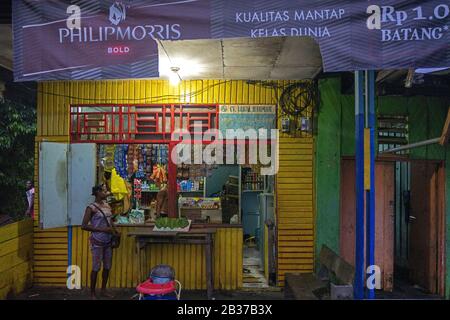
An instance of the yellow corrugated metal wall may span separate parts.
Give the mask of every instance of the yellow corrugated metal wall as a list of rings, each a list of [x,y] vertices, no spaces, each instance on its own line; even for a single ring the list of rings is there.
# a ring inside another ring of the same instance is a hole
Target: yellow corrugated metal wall
[[[277,194],[276,198],[277,216],[277,249],[278,257],[277,261],[278,275],[278,285],[284,286],[284,278],[286,273],[309,273],[313,272],[314,259],[314,234],[313,177],[313,138],[305,138],[282,136],[280,139],[280,163],[279,172],[276,179]]]
[[[279,286],[284,286],[285,273],[312,273],[314,269],[314,245],[315,233],[313,193],[314,139],[312,134],[296,130],[295,126],[291,126],[290,132],[280,134],[279,147],[279,169],[276,179],[277,245],[277,280]],[[281,122],[284,115],[280,114],[283,110],[279,110],[278,128],[281,128]],[[312,121],[312,106],[307,109]],[[291,121],[299,121],[291,117]]]
[[[119,80],[115,81],[68,81],[39,83],[37,136],[37,141],[48,140],[69,139],[69,105],[80,103],[192,103],[244,104],[276,104],[283,87],[291,81],[279,81],[277,89],[240,81],[210,80],[184,81],[177,87],[171,87],[165,80]],[[291,270],[312,271],[313,265],[313,243],[314,237],[312,199],[312,138],[294,138],[284,137],[280,143],[280,174],[277,180],[277,187],[280,192],[277,198],[277,218],[279,222],[278,245],[279,257],[278,261],[279,275],[279,283],[282,284],[284,273]],[[51,239],[56,238],[61,241],[60,246],[48,246],[48,249],[40,249],[39,253],[46,262],[35,276],[38,283],[53,284],[62,284],[65,277],[62,267],[64,261],[61,248],[67,244],[67,233],[65,229],[45,231],[39,234],[43,240],[40,244],[53,243]],[[237,267],[234,274],[235,262],[242,258],[232,254],[231,259],[226,260],[225,266],[215,263],[215,268],[225,268],[225,274],[219,272],[216,284],[225,288],[233,288],[242,286],[242,268]],[[191,248],[185,251],[185,257],[180,257],[181,248],[172,248],[165,252],[156,253],[155,260],[158,254],[181,258],[179,265],[186,265],[196,266],[195,262],[202,250]],[[88,266],[89,260],[87,241],[75,231],[72,246],[74,258]],[[233,242],[242,250],[241,238],[236,232],[219,230],[219,238],[225,236],[224,241],[218,241],[220,252],[226,253]],[[203,287],[204,283],[198,270],[192,268],[191,273],[184,273],[184,280],[193,288]],[[110,284],[126,282],[133,278],[117,278],[116,274]],[[288,170],[298,172],[293,179],[302,179],[305,183],[286,177]],[[126,265],[120,263],[115,265],[116,273],[120,270],[128,270]],[[52,256],[52,252],[57,253],[58,263],[47,260]],[[307,152],[299,150],[311,150],[305,154],[300,153],[298,158],[289,152]],[[217,282],[223,276],[223,284]],[[306,200],[295,200],[299,197]],[[120,249],[117,256],[122,254]]]
[[[20,293],[32,284],[33,232],[33,222],[28,219],[17,222],[0,227],[0,300],[12,297]]]

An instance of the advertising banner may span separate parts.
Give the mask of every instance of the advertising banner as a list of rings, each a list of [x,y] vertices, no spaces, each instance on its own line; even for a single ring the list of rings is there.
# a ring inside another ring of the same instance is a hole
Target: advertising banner
[[[13,4],[14,60],[15,81],[44,80],[143,78],[158,77],[158,40],[212,39],[310,36],[319,43],[325,72],[350,71],[368,69],[389,69],[439,67],[450,67],[450,43],[449,39],[450,7],[448,1],[437,0],[423,1],[395,0],[372,1],[316,0],[172,0],[165,1],[125,0],[14,0]]]

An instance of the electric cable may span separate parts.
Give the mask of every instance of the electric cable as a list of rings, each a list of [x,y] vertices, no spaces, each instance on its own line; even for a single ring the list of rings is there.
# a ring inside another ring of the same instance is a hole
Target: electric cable
[[[307,116],[307,113],[314,107],[317,97],[317,89],[315,81],[296,81],[285,85],[281,85],[275,81],[247,81],[248,84],[259,85],[270,88],[282,90],[279,99],[278,104],[281,110],[284,115],[298,117]]]
[[[276,90],[282,90],[280,98],[276,101],[284,114],[294,116],[303,116],[309,107],[314,106],[314,101],[316,94],[316,89],[314,83],[299,81],[294,82],[287,85],[281,85],[274,81],[247,81],[247,84],[253,85],[257,85],[270,88]],[[39,89],[33,89],[21,84],[27,90],[35,94],[38,93],[45,95],[80,101],[84,101],[93,103],[104,104],[119,100],[137,103],[144,101],[147,103],[161,103],[161,100],[183,100],[195,98],[216,87],[230,82],[232,80],[225,80],[205,86],[201,89],[188,93],[163,95],[157,96],[150,96],[135,98],[129,98],[125,99],[121,98],[104,98],[100,99],[96,98],[88,98],[51,92]]]
[[[187,97],[192,98],[199,96],[203,94],[207,91],[211,89],[220,85],[225,84],[231,80],[226,80],[224,81],[220,81],[214,84],[205,87],[199,90],[184,94],[175,95],[167,95],[155,96],[136,98],[126,98],[128,99],[120,98],[114,98],[116,99],[108,98],[104,98],[100,99],[94,98],[87,98],[56,93],[43,90],[29,88],[22,84],[27,90],[35,94],[40,93],[46,95],[64,98],[76,100],[96,102],[100,104],[104,104],[109,103],[108,101],[113,101],[124,100],[133,102],[140,101],[154,101],[165,100],[186,99]]]

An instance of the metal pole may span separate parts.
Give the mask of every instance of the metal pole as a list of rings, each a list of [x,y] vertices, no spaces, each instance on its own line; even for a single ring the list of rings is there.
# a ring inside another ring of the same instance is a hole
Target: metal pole
[[[364,187],[364,108],[363,81],[364,79],[362,71],[356,71],[355,74],[355,151],[356,183],[356,202],[355,245],[355,269],[354,292],[355,299],[364,299],[364,278],[365,276],[364,267]]]
[[[67,264],[66,272],[69,270],[69,269],[67,269],[72,266],[72,249],[73,233],[72,226],[68,226],[68,266]],[[72,268],[70,268],[70,272],[71,273],[66,273],[66,277],[67,277],[66,282],[68,283],[67,281],[69,278],[73,273],[73,272]]]
[[[379,153],[388,153],[395,152],[399,151],[406,150],[419,147],[428,145],[433,144],[439,143],[441,138],[439,137],[440,138],[436,138],[422,141],[415,143],[410,144],[399,147],[394,148],[382,151],[382,152]]]
[[[365,147],[370,147],[370,189],[366,193],[367,208],[366,233],[367,238],[366,259],[366,265],[367,267],[375,265],[375,140],[374,136],[375,128],[375,71],[366,71],[366,101],[368,113],[367,117],[368,119],[367,126],[370,131],[370,145]],[[375,299],[375,291],[373,287],[367,289],[367,299]]]
[[[172,160],[172,154],[173,150],[176,146],[176,142],[170,142],[168,150],[168,165],[167,163],[168,171],[168,216],[172,218],[178,217],[177,204],[178,206],[177,189],[177,184],[176,180],[177,174],[177,166]]]

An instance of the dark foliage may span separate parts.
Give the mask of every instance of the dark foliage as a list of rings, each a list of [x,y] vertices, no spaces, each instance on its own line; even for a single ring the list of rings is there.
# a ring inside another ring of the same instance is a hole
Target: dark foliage
[[[26,210],[27,206],[25,191],[25,185],[27,180],[33,181],[34,167],[34,139],[36,131],[36,110],[34,106],[27,106],[15,103],[8,100],[0,100],[0,214],[7,214],[16,219],[22,218]]]

